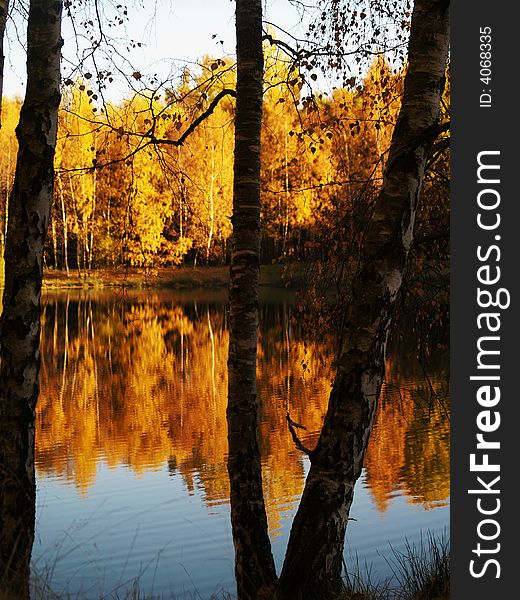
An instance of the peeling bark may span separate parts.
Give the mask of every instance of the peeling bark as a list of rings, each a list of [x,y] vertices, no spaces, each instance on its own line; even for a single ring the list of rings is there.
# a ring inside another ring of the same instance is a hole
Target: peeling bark
[[[252,600],[266,595],[276,579],[274,562],[271,551],[262,487],[260,454],[258,444],[258,405],[256,391],[256,354],[258,334],[258,303],[257,292],[259,273],[260,233],[260,134],[262,111],[263,56],[262,51],[262,0],[236,0],[237,58],[237,100],[236,104],[232,251],[230,273],[230,336],[228,366],[228,406],[227,410],[229,451],[228,466],[230,481],[231,519],[235,553],[235,572],[239,600]]]
[[[34,411],[38,393],[40,313],[40,300],[43,265],[43,252],[53,195],[53,165],[60,91],[61,19],[62,1],[31,0],[28,20],[27,83],[26,94],[16,132],[19,146],[14,184],[9,203],[9,215],[5,254],[5,286],[3,298],[3,311],[0,322],[0,588],[7,598],[28,598],[29,564],[34,535],[35,500],[34,445]]]
[[[387,342],[395,306],[406,266],[408,252],[413,241],[414,222],[427,158],[435,135],[444,80],[449,40],[449,2],[442,0],[416,0],[413,13],[409,49],[409,66],[406,78],[402,105],[394,133],[382,188],[364,239],[360,268],[353,279],[344,335],[344,343],[337,362],[337,371],[322,431],[316,448],[310,455],[311,466],[301,501],[291,532],[286,556],[277,591],[279,598],[309,600],[327,597],[340,591],[342,586],[341,573],[345,534],[355,483],[360,475],[384,375]]]

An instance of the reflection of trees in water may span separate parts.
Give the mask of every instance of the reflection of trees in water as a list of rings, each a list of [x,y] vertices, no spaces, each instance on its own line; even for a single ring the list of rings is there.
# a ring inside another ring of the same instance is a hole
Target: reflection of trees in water
[[[226,464],[227,444],[226,430],[227,358],[228,335],[224,305],[194,304],[184,305],[160,302],[153,295],[133,302],[97,302],[76,298],[58,302],[49,300],[45,306],[42,339],[43,364],[41,382],[42,391],[37,412],[38,441],[36,465],[40,474],[51,473],[73,483],[85,493],[95,480],[97,460],[102,460],[110,466],[127,465],[138,473],[167,464],[171,472],[181,474],[189,490],[200,489],[209,503],[227,501],[229,486]],[[318,402],[309,399],[325,397],[331,376],[327,365],[313,364],[311,355],[307,352],[314,376],[304,378],[300,362],[305,355],[304,342],[286,328],[288,308],[272,305],[264,308],[259,367],[259,395],[265,402],[262,426],[267,498],[293,497],[299,493],[303,476],[302,459],[294,449],[285,424],[285,390],[289,380],[298,402],[291,408],[296,418],[306,422],[311,430],[319,427],[322,415]]]
[[[151,294],[123,300],[112,297],[90,300],[91,296],[71,295],[62,300],[48,298],[43,310],[41,392],[37,408],[37,438],[36,465],[39,475],[52,474],[74,484],[85,494],[95,481],[98,460],[112,467],[127,465],[137,474],[166,465],[171,473],[181,475],[189,491],[200,490],[208,504],[228,502],[229,486],[226,464],[227,445],[226,428],[227,358],[228,335],[225,306],[220,304],[176,302]],[[324,417],[331,379],[329,344],[308,339],[290,323],[290,305],[263,305],[258,356],[258,391],[261,403],[260,437],[265,495],[271,530],[276,534],[283,512],[294,506],[303,486],[303,456],[295,449],[284,419],[289,408],[292,419],[306,426],[303,442],[312,447]],[[446,498],[448,484],[448,420],[442,411],[423,409],[417,403],[421,393],[401,391],[401,395],[385,393],[366,460],[367,481],[380,509],[384,510],[391,492],[400,488],[426,507]],[[388,378],[406,388],[418,387],[416,382],[401,383],[391,367]]]
[[[449,496],[450,476],[449,444],[450,428],[446,388],[446,381],[437,376],[431,384],[438,397],[430,403],[430,389],[427,385],[418,383],[421,379],[398,378],[394,364],[387,364],[387,384],[382,391],[370,443],[365,458],[366,482],[380,512],[386,510],[393,495],[397,493],[405,494],[411,502],[430,508],[443,505]]]

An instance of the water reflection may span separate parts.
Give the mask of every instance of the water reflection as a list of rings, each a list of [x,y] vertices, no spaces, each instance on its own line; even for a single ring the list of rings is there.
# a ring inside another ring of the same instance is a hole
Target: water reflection
[[[410,503],[419,504],[427,509],[445,505],[449,496],[450,480],[450,450],[449,441],[450,435],[448,381],[448,372],[438,367],[433,380],[429,380],[422,374],[399,373],[394,362],[388,360],[386,378],[389,383],[383,388],[369,446],[365,457],[366,483],[379,510],[384,512],[392,498],[398,493],[405,495]]]
[[[167,292],[91,293],[81,291],[45,296],[42,323],[42,363],[36,421],[37,433],[36,468],[39,479],[57,479],[87,499],[101,471],[125,468],[138,475],[163,470],[166,464],[171,478],[180,478],[189,494],[202,498],[208,510],[229,502],[229,485],[226,465],[227,453],[226,412],[228,331],[224,297],[220,303],[198,294],[193,298]],[[301,439],[308,448],[314,446],[326,408],[332,378],[331,345],[291,325],[292,297],[285,296],[262,304],[258,360],[258,391],[261,403],[260,441],[267,512],[271,534],[275,537],[281,532],[283,517],[292,514],[302,491],[306,465],[304,458],[295,448],[284,420],[288,409],[293,420],[306,426]],[[446,371],[439,365],[429,372],[432,387],[402,360],[390,359],[387,368],[387,381],[365,462],[364,481],[379,511],[385,512],[396,495],[405,496],[409,502],[428,509],[445,504],[449,493],[449,426]]]
[[[208,504],[227,501],[229,486],[226,465],[227,444],[225,411],[226,407],[228,334],[224,304],[162,302],[157,294],[136,297],[93,299],[70,296],[65,299],[48,298],[43,312],[41,391],[37,412],[37,439],[36,466],[40,476],[52,472],[87,493],[95,480],[98,461],[112,466],[127,465],[137,473],[156,468],[167,462],[172,474],[180,474],[191,492],[197,485]],[[310,431],[319,429],[331,378],[330,363],[325,344],[308,344],[289,327],[288,305],[265,305],[262,311],[263,327],[259,350],[258,387],[262,403],[261,436],[262,455],[266,469],[265,493],[272,501],[272,525],[278,520],[275,502],[299,495],[303,474],[302,461],[286,432],[285,415],[288,405],[294,418],[305,423]],[[303,371],[302,360],[309,366]]]

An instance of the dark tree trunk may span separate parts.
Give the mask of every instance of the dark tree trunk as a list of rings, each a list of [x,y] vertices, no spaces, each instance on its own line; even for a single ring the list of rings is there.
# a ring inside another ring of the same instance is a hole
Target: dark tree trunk
[[[2,316],[0,322],[0,588],[7,598],[28,598],[29,563],[34,535],[35,501],[34,442],[34,412],[38,393],[40,310],[43,253],[53,194],[53,164],[57,125],[57,112],[60,100],[61,9],[63,3],[52,0],[31,0],[28,19],[27,88],[16,133],[19,146],[14,184],[9,203],[9,216],[5,255],[5,285]]]
[[[311,466],[300,505],[294,521],[278,589],[280,598],[309,600],[328,597],[342,589],[341,571],[345,534],[355,483],[360,474],[384,374],[387,342],[396,301],[406,266],[408,252],[413,241],[414,223],[426,162],[437,127],[440,99],[443,90],[449,39],[449,3],[445,0],[416,0],[413,13],[409,49],[409,63],[401,109],[394,133],[382,189],[376,203],[371,221],[365,234],[360,267],[353,280],[344,336],[345,341],[339,356],[336,375],[323,428],[316,449],[310,454]]]
[[[257,290],[259,274],[260,228],[260,136],[262,109],[263,56],[262,50],[262,0],[236,0],[237,59],[237,101],[236,105],[232,252],[230,274],[230,338],[228,368],[229,379],[227,412],[229,453],[228,468],[230,478],[231,514],[232,529],[235,548],[235,570],[239,600],[257,599],[268,592],[276,579],[274,561],[271,552],[262,487],[261,464],[258,443],[258,405],[256,391],[256,357],[258,333],[258,307]]]

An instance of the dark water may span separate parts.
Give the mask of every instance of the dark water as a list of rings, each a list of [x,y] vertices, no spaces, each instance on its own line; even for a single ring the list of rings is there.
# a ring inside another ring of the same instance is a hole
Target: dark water
[[[82,593],[86,599],[131,587],[137,577],[141,592],[205,599],[221,590],[234,591],[226,457],[227,324],[224,294],[204,291],[188,294],[170,292],[108,293],[71,292],[45,296],[42,335],[41,393],[37,411],[37,526],[33,562],[41,584],[47,582],[57,592]],[[361,479],[358,483],[347,535],[345,559],[350,566],[354,555],[371,566],[373,580],[391,573],[386,557],[391,556],[390,543],[396,550],[430,532],[446,533],[449,521],[449,402],[447,396],[447,361],[441,356],[432,362],[428,382],[408,351],[396,350],[387,363],[387,382]],[[281,565],[291,523],[309,464],[295,447],[286,426],[285,412],[307,428],[303,441],[311,447],[321,426],[332,378],[330,341],[320,340],[290,324],[294,298],[286,293],[264,291],[259,348],[258,389],[262,407],[260,431],[267,512],[277,566]]]

